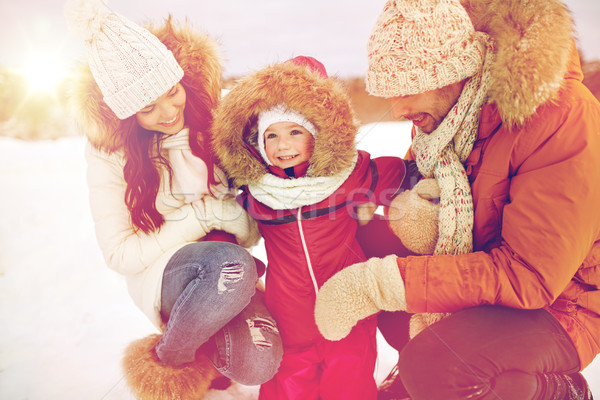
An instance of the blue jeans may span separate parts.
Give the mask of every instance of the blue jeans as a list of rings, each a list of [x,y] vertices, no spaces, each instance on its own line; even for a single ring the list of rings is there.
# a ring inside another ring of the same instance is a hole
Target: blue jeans
[[[257,280],[256,266],[251,255],[242,247],[226,242],[211,242],[207,241],[190,244],[177,251],[169,261],[164,272],[161,296],[161,314],[166,326],[162,337],[156,347],[156,352],[161,361],[167,364],[177,366],[193,361],[198,350],[201,346],[220,372],[234,381],[248,385],[257,385],[269,380],[277,371],[282,355],[281,340],[275,322],[266,309],[263,293],[255,291]]]

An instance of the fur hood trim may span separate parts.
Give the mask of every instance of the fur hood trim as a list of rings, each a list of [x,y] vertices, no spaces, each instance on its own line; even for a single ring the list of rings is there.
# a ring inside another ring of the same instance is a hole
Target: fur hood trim
[[[157,36],[162,43],[171,51],[184,72],[183,80],[189,86],[199,89],[203,94],[203,99],[213,110],[219,101],[221,93],[221,64],[215,41],[207,36],[194,30],[189,21],[176,26],[170,15],[161,26],[147,26],[150,32]],[[69,110],[72,114],[79,129],[84,132],[93,147],[109,152],[113,152],[123,148],[124,142],[124,132],[128,131],[135,120],[135,115],[121,121],[106,104],[86,62],[82,62],[74,73],[69,95]]]
[[[256,123],[259,113],[282,103],[306,117],[316,128],[314,150],[306,176],[311,177],[326,177],[333,176],[350,167],[356,154],[355,139],[359,128],[346,90],[339,81],[331,77],[325,78],[318,73],[302,65],[287,62],[270,66],[255,72],[238,81],[234,87],[223,99],[217,109],[212,130],[214,148],[223,168],[237,187],[257,182],[269,171],[257,150],[257,134]]]
[[[472,19],[475,30],[484,32],[490,35],[495,49],[495,59],[491,67],[491,79],[489,91],[489,102],[495,102],[504,123],[511,127],[524,124],[536,111],[541,104],[556,98],[566,73],[573,45],[573,23],[569,10],[560,0],[460,0]]]

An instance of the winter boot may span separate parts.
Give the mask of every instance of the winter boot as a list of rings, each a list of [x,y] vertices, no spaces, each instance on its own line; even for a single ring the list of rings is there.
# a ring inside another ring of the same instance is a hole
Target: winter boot
[[[377,395],[377,400],[410,400],[409,395],[404,386],[399,376],[398,365],[395,365],[390,372],[384,381],[379,385]]]
[[[142,400],[162,400],[166,399],[195,400],[202,399],[214,383],[215,388],[223,389],[229,386],[229,380],[216,370],[209,358],[201,352],[197,353],[195,361],[179,367],[175,367],[164,364],[160,361],[155,351],[155,346],[160,338],[161,334],[154,334],[131,343],[124,352],[123,366],[127,383],[136,397]]]
[[[571,375],[556,374],[550,373],[542,373],[538,375],[538,387],[543,388],[543,392],[539,398],[544,399],[584,400],[593,400],[593,396],[586,380],[579,372]]]

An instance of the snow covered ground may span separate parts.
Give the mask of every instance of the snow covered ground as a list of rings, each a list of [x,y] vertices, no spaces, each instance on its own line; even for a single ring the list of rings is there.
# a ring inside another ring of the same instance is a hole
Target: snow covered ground
[[[0,137],[0,261],[0,400],[72,400],[91,399],[130,400],[134,398],[124,382],[120,368],[121,353],[126,345],[134,340],[156,332],[152,325],[130,300],[123,280],[106,267],[96,243],[88,205],[82,138],[67,138],[54,141],[23,142],[15,139]],[[375,155],[403,155],[409,139],[406,126],[401,123],[379,123],[362,127],[360,146]],[[258,388],[235,385],[226,392],[212,392],[208,398],[213,400],[256,399]],[[398,355],[379,339],[380,350],[376,378],[382,380],[394,364]],[[596,397],[600,397],[600,357],[584,371]],[[259,248],[256,255],[265,258]]]

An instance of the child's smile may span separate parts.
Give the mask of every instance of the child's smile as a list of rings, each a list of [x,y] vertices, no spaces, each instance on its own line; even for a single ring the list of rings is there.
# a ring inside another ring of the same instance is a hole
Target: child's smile
[[[265,132],[264,137],[266,154],[269,161],[272,165],[279,167],[283,169],[295,166],[310,159],[313,150],[314,142],[312,134],[302,126],[293,122],[278,122],[270,125]]]

